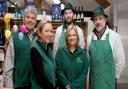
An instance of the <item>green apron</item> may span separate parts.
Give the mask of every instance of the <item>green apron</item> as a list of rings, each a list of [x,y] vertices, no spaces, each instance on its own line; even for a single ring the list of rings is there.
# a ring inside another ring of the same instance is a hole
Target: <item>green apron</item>
[[[90,63],[90,69],[89,84],[89,89],[115,89],[115,67],[113,57],[112,51],[109,41],[109,34],[106,35],[106,40],[94,40],[93,36],[92,38],[89,49]]]
[[[63,47],[65,42],[65,30],[67,27],[65,23],[64,24],[62,30],[61,35],[59,39],[59,48]]]

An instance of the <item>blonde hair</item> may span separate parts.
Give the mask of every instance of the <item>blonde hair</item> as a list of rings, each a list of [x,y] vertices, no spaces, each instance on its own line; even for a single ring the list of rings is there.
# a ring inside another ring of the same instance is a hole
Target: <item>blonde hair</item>
[[[48,23],[52,23],[51,22],[47,20],[43,20],[39,22],[37,26],[37,31],[42,31],[43,27]]]
[[[76,47],[80,45],[78,45],[79,43],[79,37],[77,29],[75,25],[69,25],[65,34],[65,47],[69,47],[68,39],[69,35],[69,32],[72,30],[74,30],[76,34],[77,38],[77,40]]]
[[[44,26],[48,23],[52,24],[50,21],[46,20],[42,20],[38,23],[37,28],[37,32],[41,32]],[[39,38],[39,35],[38,36]]]

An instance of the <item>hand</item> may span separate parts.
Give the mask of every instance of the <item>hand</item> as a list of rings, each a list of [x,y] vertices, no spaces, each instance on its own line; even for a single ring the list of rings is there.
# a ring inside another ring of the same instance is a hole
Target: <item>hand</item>
[[[69,88],[71,87],[67,88],[65,89],[71,89]]]
[[[67,84],[66,89],[71,89],[69,84],[68,86]]]

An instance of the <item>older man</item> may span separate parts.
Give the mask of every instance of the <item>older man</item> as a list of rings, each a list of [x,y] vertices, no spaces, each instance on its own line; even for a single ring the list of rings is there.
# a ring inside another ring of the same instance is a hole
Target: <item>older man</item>
[[[21,89],[30,89],[30,64],[29,60],[30,56],[29,58],[30,53],[31,43],[34,37],[33,38],[34,28],[36,24],[36,20],[37,12],[35,7],[30,5],[31,6],[26,7],[24,11],[24,21],[23,19],[25,26],[21,29],[20,29],[16,32],[12,33],[9,44],[7,51],[5,60],[4,65],[3,73],[4,81],[4,86],[8,88]]]
[[[106,23],[107,21],[107,16],[104,12],[104,9],[102,7],[98,7],[94,10],[93,17],[91,19],[93,22],[95,26],[95,27],[92,33],[89,35],[87,43],[88,43],[88,46],[87,46],[90,58],[90,68],[89,85],[89,89],[115,89],[116,85],[115,86],[116,80],[117,78],[118,80],[120,76],[125,64],[125,60],[124,51],[122,43],[121,38],[118,33],[115,32],[108,27]]]

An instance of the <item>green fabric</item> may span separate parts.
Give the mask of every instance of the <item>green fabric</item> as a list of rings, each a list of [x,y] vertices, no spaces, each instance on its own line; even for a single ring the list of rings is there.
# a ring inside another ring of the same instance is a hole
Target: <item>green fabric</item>
[[[40,42],[38,39],[32,46],[32,48],[36,48],[40,55],[42,59],[41,59],[43,66],[42,64],[42,68],[44,68],[44,74],[47,79],[51,82],[51,85],[52,83],[54,87],[56,84],[56,70],[55,61],[52,54],[51,50],[50,45],[43,42]],[[32,71],[31,79],[32,85],[32,89],[42,89],[40,85],[39,85],[34,73],[33,74],[33,69]]]
[[[23,35],[23,39],[20,39],[19,34],[21,33],[19,29],[17,32],[12,33],[12,37],[14,45],[14,51],[15,51],[14,55],[15,53],[14,58],[14,67],[13,76],[14,88],[22,87],[27,86],[31,85],[30,84],[30,68],[29,70],[30,66],[30,63],[29,58],[30,58],[29,54],[30,56],[31,43],[29,39],[29,38],[25,32]]]
[[[92,36],[92,38],[91,43],[89,48],[90,62],[90,72],[89,81],[90,79],[89,85],[89,89],[115,89],[115,67],[113,57],[112,51],[109,41],[109,34],[107,34],[106,39],[107,40],[94,40]]]
[[[91,19],[92,20],[93,20],[95,16],[102,15],[103,15],[107,18],[108,17],[104,12],[104,8],[103,8],[99,6],[98,7],[97,6],[93,12],[93,15]]]
[[[62,30],[61,35],[59,39],[59,48],[64,46],[65,40],[65,33],[66,25],[64,23]]]
[[[71,53],[67,48],[63,47],[64,48],[58,49],[55,59],[56,59],[57,71],[57,76],[65,88],[68,84],[71,86],[71,89],[83,89],[84,81],[86,80],[88,68],[88,60],[86,54],[84,50],[80,48],[77,48],[74,53]]]

